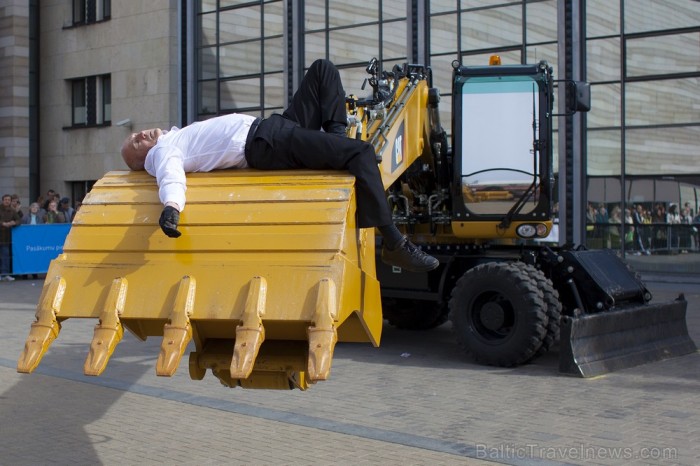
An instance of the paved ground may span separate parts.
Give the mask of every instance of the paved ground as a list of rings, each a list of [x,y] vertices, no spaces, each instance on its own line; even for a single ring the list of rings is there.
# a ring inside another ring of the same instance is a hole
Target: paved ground
[[[174,379],[156,378],[154,368],[161,339],[140,342],[127,333],[102,377],[88,378],[81,373],[95,321],[69,320],[34,375],[16,374],[16,362],[30,327],[43,280],[27,280],[0,284],[0,465],[75,464],[397,464],[655,464],[700,465],[700,353],[641,366],[587,380],[558,375],[556,351],[529,365],[513,369],[481,367],[461,356],[451,336],[449,323],[429,332],[408,332],[385,328],[381,348],[355,344],[338,344],[331,379],[302,392],[225,389],[210,374],[202,381],[190,381],[184,361]],[[689,301],[689,323],[694,340],[700,343],[700,287],[694,279],[685,284],[678,277],[649,285],[659,300],[670,299],[683,290]]]

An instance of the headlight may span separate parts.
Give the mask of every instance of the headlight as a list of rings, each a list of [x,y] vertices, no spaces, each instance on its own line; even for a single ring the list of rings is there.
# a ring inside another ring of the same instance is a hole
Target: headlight
[[[547,225],[539,223],[537,224],[523,224],[518,226],[516,230],[517,235],[523,238],[529,238],[540,237],[542,238],[547,236]]]
[[[535,236],[537,232],[537,231],[535,226],[530,224],[523,224],[519,226],[518,226],[516,230],[516,232],[520,237],[527,238],[531,238]]]
[[[544,224],[537,224],[536,229],[538,238],[539,237],[546,237],[548,233],[547,232],[547,226]]]

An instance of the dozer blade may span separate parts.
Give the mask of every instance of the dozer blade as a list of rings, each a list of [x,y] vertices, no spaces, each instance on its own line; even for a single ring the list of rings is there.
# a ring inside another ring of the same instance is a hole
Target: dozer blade
[[[303,389],[329,377],[336,341],[379,343],[382,323],[380,292],[375,270],[373,229],[357,230],[355,220],[354,178],[343,172],[226,170],[188,175],[188,203],[180,218],[181,237],[173,240],[162,233],[157,223],[162,209],[155,179],[142,172],[111,172],[95,184],[75,218],[61,254],[50,265],[35,322],[17,366],[20,372],[34,371],[67,318],[93,318],[99,320],[86,352],[85,373],[97,376],[107,369],[109,358],[118,356],[123,327],[142,339],[152,336],[163,337],[159,355],[153,355],[158,376],[173,376],[191,342],[195,346],[188,359],[191,378],[200,380],[209,369],[227,387]]]
[[[623,309],[583,315],[578,317],[562,316],[561,328],[559,368],[561,372],[582,377],[592,377],[625,368],[695,352],[697,348],[688,333],[686,321],[687,302],[681,295],[677,300],[667,303],[640,305]]]

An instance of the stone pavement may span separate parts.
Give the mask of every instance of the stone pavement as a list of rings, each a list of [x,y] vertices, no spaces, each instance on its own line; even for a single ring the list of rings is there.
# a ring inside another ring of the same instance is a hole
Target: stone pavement
[[[447,324],[428,332],[408,332],[385,327],[381,348],[360,344],[338,344],[330,379],[301,392],[226,389],[210,374],[201,381],[190,381],[185,359],[174,378],[156,378],[154,368],[160,344],[159,337],[142,343],[127,332],[103,375],[92,379],[81,374],[96,320],[66,320],[62,331],[37,370],[32,375],[16,374],[16,362],[30,328],[43,280],[20,280],[0,283],[0,465],[77,464],[133,465],[168,464],[329,464],[448,465],[500,463],[522,465],[576,464],[700,464],[700,353],[628,369],[589,380],[558,375],[556,351],[528,365],[511,369],[484,367],[471,362],[459,352]],[[675,298],[677,291],[684,291],[689,301],[689,324],[694,341],[700,344],[700,284],[675,281],[649,285],[658,301]]]

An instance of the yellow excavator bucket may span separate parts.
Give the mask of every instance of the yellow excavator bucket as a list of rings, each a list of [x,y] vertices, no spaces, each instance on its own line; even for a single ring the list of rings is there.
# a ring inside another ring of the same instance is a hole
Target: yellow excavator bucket
[[[224,170],[207,173],[188,174],[188,203],[180,218],[181,237],[172,240],[161,232],[158,222],[162,208],[155,179],[144,172],[111,172],[95,184],[78,211],[61,254],[50,265],[30,333],[18,362],[18,372],[32,372],[59,333],[63,321],[70,318],[99,318],[90,347],[86,348],[85,375],[98,375],[104,371],[126,328],[140,338],[159,335],[164,339],[155,365],[158,376],[173,376],[190,341],[194,341],[195,349],[189,356],[189,376],[200,381],[208,368],[227,387],[305,389],[310,385],[329,376],[336,341],[379,343],[382,323],[380,292],[375,270],[374,230],[355,228],[354,178],[345,172]]]

